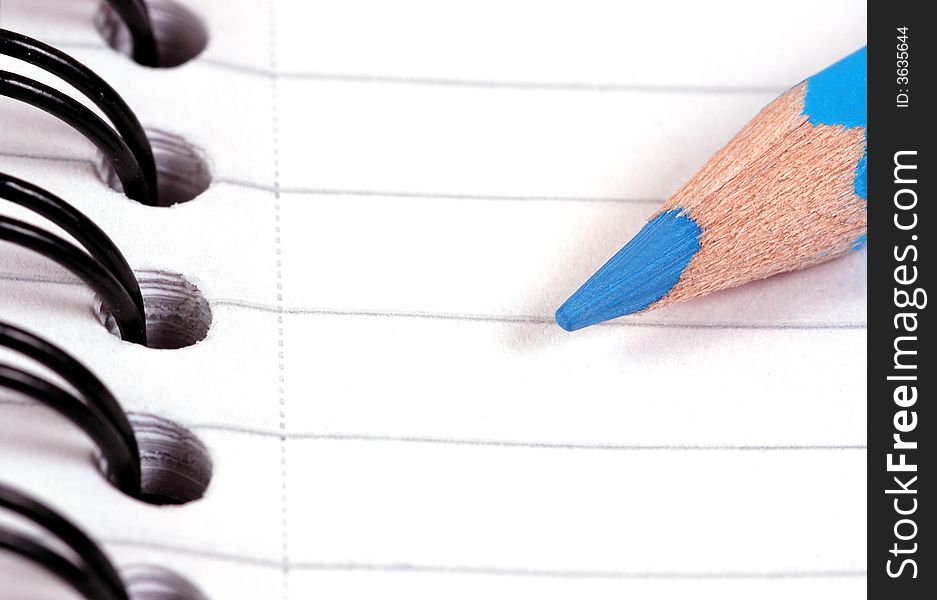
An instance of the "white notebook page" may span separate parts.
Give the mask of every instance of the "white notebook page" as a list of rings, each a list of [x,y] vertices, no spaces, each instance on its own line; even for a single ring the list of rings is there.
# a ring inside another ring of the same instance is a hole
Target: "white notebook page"
[[[865,254],[568,335],[552,323],[552,311],[637,230],[651,213],[777,93],[865,43],[863,2],[607,2],[326,2],[295,0],[185,0],[204,19],[212,39],[205,53],[179,69],[144,69],[106,47],[92,25],[96,2],[0,0],[0,24],[59,46],[96,70],[124,96],[144,124],[177,133],[203,149],[213,163],[213,184],[199,199],[169,209],[145,208],[107,189],[92,169],[93,148],[71,129],[36,110],[0,97],[0,169],[55,191],[92,217],[117,243],[135,268],[175,270],[199,284],[215,316],[208,338],[193,348],[158,352],[117,341],[93,318],[91,292],[50,262],[6,244],[0,246],[0,317],[50,338],[94,369],[128,410],[153,412],[191,427],[210,449],[216,472],[206,498],[183,507],[157,508],[128,499],[106,484],[90,463],[91,445],[75,429],[47,410],[0,392],[0,476],[59,507],[99,539],[117,563],[165,564],[195,582],[211,599],[400,597],[787,598],[859,597],[865,589]],[[0,581],[22,579],[22,565],[0,562]],[[36,74],[19,63],[3,60],[1,68]],[[41,223],[4,203],[1,212]]]

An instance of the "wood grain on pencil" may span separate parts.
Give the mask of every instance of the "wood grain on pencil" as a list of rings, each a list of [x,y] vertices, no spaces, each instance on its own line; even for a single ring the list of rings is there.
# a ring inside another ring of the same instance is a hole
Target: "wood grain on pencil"
[[[827,125],[812,126],[802,111],[806,84],[801,84],[773,102],[660,209],[685,209],[703,229],[701,244],[707,251],[696,254],[678,283],[667,295],[647,308],[656,308],[780,273],[812,266],[851,251],[866,228],[867,213],[864,199],[855,193],[855,168],[865,149],[865,132],[859,129]]]

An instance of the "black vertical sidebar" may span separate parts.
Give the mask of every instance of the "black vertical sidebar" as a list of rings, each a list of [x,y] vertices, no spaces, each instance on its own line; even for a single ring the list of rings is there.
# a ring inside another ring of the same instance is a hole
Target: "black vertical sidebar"
[[[935,474],[932,446],[937,444],[936,412],[930,405],[937,401],[937,367],[932,350],[937,342],[928,296],[937,271],[933,238],[937,233],[934,190],[935,168],[934,113],[937,109],[934,92],[936,23],[924,14],[929,3],[870,0],[868,18],[868,151],[869,215],[868,265],[868,598],[906,600],[925,598],[924,588],[935,589],[934,518],[933,481]]]

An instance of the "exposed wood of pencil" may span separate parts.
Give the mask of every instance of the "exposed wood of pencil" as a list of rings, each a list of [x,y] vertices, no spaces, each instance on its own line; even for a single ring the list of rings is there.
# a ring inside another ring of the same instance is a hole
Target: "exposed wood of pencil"
[[[799,85],[772,102],[678,192],[658,212],[683,208],[702,228],[701,249],[687,267],[677,285],[649,310],[780,273],[809,267],[850,251],[866,229],[866,201],[855,193],[855,170],[865,148],[865,128],[811,124],[803,113],[806,84]]]

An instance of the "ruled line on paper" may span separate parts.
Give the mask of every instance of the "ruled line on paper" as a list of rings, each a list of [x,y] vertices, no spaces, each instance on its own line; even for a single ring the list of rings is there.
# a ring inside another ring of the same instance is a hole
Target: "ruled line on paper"
[[[432,319],[444,320],[526,324],[555,326],[555,321],[552,316],[523,315],[506,315],[417,311],[398,311],[358,310],[319,308],[293,308],[284,308],[286,314],[354,317],[352,316],[374,317]],[[770,330],[866,330],[866,324],[857,322],[789,323],[732,323],[728,322],[716,323],[668,322],[636,320],[616,320],[597,324],[592,327],[617,327],[683,329]],[[215,305],[249,308],[266,312],[274,312],[276,308],[261,303],[245,302],[237,300],[215,300]]]
[[[661,198],[607,197],[593,196],[563,196],[504,194],[489,194],[454,192],[449,191],[429,192],[404,190],[350,189],[301,186],[280,186],[279,189],[282,194],[333,196],[380,197],[426,199],[475,200],[482,201],[573,202],[639,204],[661,205],[665,200]],[[266,191],[273,191],[273,185],[230,178],[216,178],[215,181]]]
[[[264,429],[220,423],[203,422],[199,423],[182,423],[189,429],[195,431],[213,431],[265,438],[318,441],[391,443],[516,449],[567,450],[576,451],[661,452],[819,452],[867,451],[867,445],[839,443],[813,444],[637,444],[558,442],[434,436],[416,436],[363,433],[313,432],[286,432],[281,429]],[[20,409],[45,411],[50,410],[44,405],[27,400],[0,398],[0,405]]]
[[[374,442],[479,447],[557,450],[609,451],[686,452],[700,451],[705,452],[768,452],[829,451],[865,451],[868,447],[864,444],[668,444],[625,444],[603,443],[549,442],[515,440],[425,436],[383,435],[379,434],[303,432],[289,432],[284,435],[293,440]],[[277,438],[284,434],[278,430],[268,430],[206,423],[186,425],[193,430],[205,430]]]
[[[83,157],[60,155],[46,155],[33,153],[4,151],[0,151],[0,156],[5,157],[21,159],[40,160],[54,162],[77,163],[84,163],[94,167],[94,162],[89,159]]]
[[[751,579],[758,580],[866,577],[866,569],[730,571],[638,571],[596,569],[566,569],[524,568],[477,565],[433,564],[402,562],[353,562],[291,561],[288,566],[291,571],[363,571],[426,574],[477,575],[577,579],[636,579],[659,580],[734,580]],[[118,538],[102,538],[103,542],[108,545],[166,552],[278,570],[284,566],[281,560],[250,556],[194,547]]]
[[[389,311],[303,307],[279,307],[275,305],[236,299],[209,299],[211,306],[223,306],[272,313],[279,313],[292,315],[358,317],[426,319],[453,321],[540,325],[554,326],[555,322],[552,316],[522,315],[506,315],[417,311]],[[617,327],[642,328],[720,330],[780,330],[807,331],[866,330],[866,324],[858,322],[780,323],[734,323],[726,322],[714,323],[670,322],[627,320],[616,320],[598,324],[594,327]],[[0,281],[63,285],[84,285],[79,279],[73,279],[0,273]]]
[[[282,195],[381,197],[404,199],[429,199],[483,201],[561,202],[608,203],[660,205],[665,199],[648,198],[585,196],[555,196],[512,194],[486,194],[451,191],[431,192],[408,190],[350,189],[303,186],[277,186],[272,183],[257,182],[233,177],[213,177],[212,184],[224,184],[266,192],[278,192]],[[84,164],[95,170],[95,163],[87,158],[56,155],[46,155],[0,151],[0,156],[21,159]]]
[[[285,80],[300,80],[322,82],[387,85],[398,85],[500,90],[614,93],[677,94],[722,95],[754,95],[775,96],[787,89],[782,86],[714,86],[663,84],[629,84],[568,82],[481,80],[429,77],[402,76],[303,72],[282,72],[275,75],[267,73],[268,78],[273,76]]]
[[[534,81],[481,79],[345,73],[332,73],[317,71],[274,71],[269,68],[236,63],[210,57],[202,57],[192,63],[195,67],[200,65],[254,77],[341,83],[484,89],[502,89],[536,91],[555,91],[609,93],[690,94],[715,95],[758,95],[775,96],[788,89],[787,85],[773,85],[759,86],[727,85],[634,84],[562,81]],[[68,40],[54,41],[48,42],[60,48],[66,48],[113,52],[111,48],[100,41]]]

